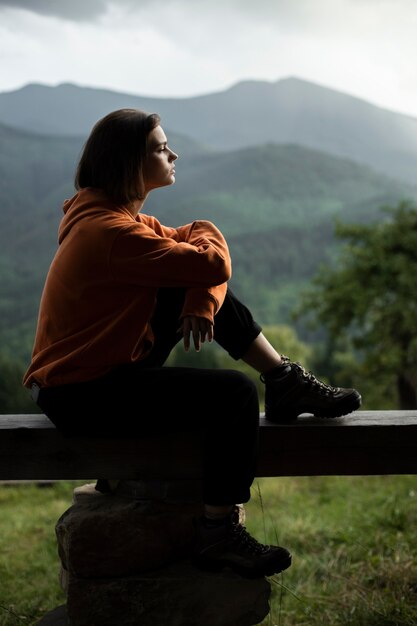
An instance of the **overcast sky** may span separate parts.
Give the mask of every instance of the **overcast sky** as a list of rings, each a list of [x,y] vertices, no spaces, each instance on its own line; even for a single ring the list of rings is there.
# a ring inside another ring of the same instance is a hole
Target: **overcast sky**
[[[14,90],[30,82],[54,85],[67,81],[83,86],[102,87],[144,96],[183,97],[224,90],[240,80],[255,79],[274,81],[291,75],[357,96],[380,106],[417,117],[417,0],[0,0],[0,92]]]

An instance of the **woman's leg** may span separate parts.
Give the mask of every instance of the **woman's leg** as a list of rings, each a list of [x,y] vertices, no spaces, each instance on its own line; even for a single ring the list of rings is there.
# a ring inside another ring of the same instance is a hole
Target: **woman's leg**
[[[262,328],[254,319],[250,311],[234,294],[229,288],[222,306],[215,316],[214,323],[214,340],[236,360],[241,359],[250,350],[253,343],[262,332]]]
[[[241,359],[261,374],[261,380],[265,385],[265,416],[267,420],[277,423],[293,422],[301,413],[308,413],[327,418],[342,416],[358,409],[361,405],[361,396],[356,389],[333,387],[317,379],[312,373],[305,370],[301,365],[278,353],[263,334],[260,326],[255,322],[249,309],[235,297],[233,293],[229,290],[224,303],[215,319],[215,339],[235,359]]]
[[[99,379],[84,383],[41,389],[38,401],[40,407],[66,436],[81,434],[92,437],[152,435],[162,432],[194,432],[202,434],[204,471],[203,490],[204,500],[207,504],[220,505],[247,502],[250,497],[250,487],[255,476],[258,450],[259,405],[256,387],[252,381],[243,374],[234,370],[164,367],[147,368],[131,365],[119,369]]]
[[[249,309],[228,289],[224,303],[215,318],[215,340],[236,360],[241,359],[259,373],[264,373],[281,364],[281,356],[270,343],[262,332],[260,325],[256,323]],[[174,347],[182,337],[178,331],[179,321],[184,299],[184,289],[159,289],[157,300],[157,305],[151,323],[155,337],[155,342],[152,352],[146,361],[147,365],[163,365]]]
[[[230,370],[186,368],[148,367],[164,363],[172,348],[181,337],[177,332],[180,309],[183,303],[179,294],[173,307],[172,292],[165,303],[166,292],[161,295],[153,322],[153,328],[156,335],[155,348],[145,362],[122,367],[97,381],[40,390],[39,405],[58,427],[68,435],[81,433],[93,436],[136,435],[156,434],[162,430],[174,432],[183,431],[202,433],[203,446],[203,496],[205,515],[196,522],[195,565],[205,569],[221,569],[226,565],[245,576],[262,576],[276,574],[291,565],[291,556],[287,550],[278,546],[264,546],[248,534],[241,521],[236,503],[244,503],[250,499],[250,488],[256,473],[259,427],[259,402],[255,384],[241,372]],[[256,325],[243,335],[249,344],[260,332]]]

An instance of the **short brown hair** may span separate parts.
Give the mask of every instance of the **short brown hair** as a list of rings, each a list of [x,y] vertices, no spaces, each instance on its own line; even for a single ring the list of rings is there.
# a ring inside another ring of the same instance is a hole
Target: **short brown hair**
[[[96,122],[84,146],[77,168],[74,182],[77,190],[87,187],[102,189],[110,199],[119,204],[129,204],[143,197],[143,162],[147,152],[147,139],[149,134],[160,122],[160,116],[155,113],[149,114],[139,109],[124,108],[111,112]]]

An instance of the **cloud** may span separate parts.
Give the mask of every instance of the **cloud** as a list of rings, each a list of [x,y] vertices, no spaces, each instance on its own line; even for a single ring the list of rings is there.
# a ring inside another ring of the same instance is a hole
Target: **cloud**
[[[272,21],[275,27],[284,30],[288,33],[308,30],[318,33],[331,29],[338,30],[344,29],[359,12],[372,13],[376,20],[381,15],[389,13],[400,16],[415,14],[415,0],[255,0],[209,0],[27,0],[0,0],[0,9],[21,9],[38,15],[76,22],[96,22],[110,15],[123,15],[125,19],[143,16],[152,21],[152,16],[157,15],[157,21],[170,22],[173,38],[179,20],[172,23],[171,19],[174,14],[185,21],[186,26],[190,21],[199,23],[200,27],[205,25],[204,21],[208,16],[211,21],[216,20],[219,28],[224,27],[224,20],[228,19],[230,26],[230,33],[237,24],[248,22],[262,24]]]
[[[376,104],[417,115],[417,81],[412,62],[417,54],[417,5],[415,0],[84,0],[0,0],[0,91],[14,89],[30,82],[53,84],[68,82],[151,96],[177,97],[197,95],[225,89],[239,81],[251,79],[273,81],[292,75],[359,96]]]
[[[54,17],[76,22],[89,21],[93,22],[110,11],[120,11],[130,15],[144,13],[149,14],[148,10],[156,11],[160,14],[166,11],[169,15],[173,10],[179,13],[198,16],[215,15],[220,19],[222,15],[233,14],[237,21],[250,19],[260,22],[270,19],[279,19],[281,23],[289,27],[295,27],[299,28],[306,24],[310,26],[315,23],[326,22],[329,15],[336,12],[346,4],[355,4],[359,0],[299,0],[232,0],[209,0],[147,0],[0,0],[0,8],[22,9],[40,15]],[[360,0],[366,4],[380,2],[381,0]],[[382,0],[385,4],[395,2],[395,0]],[[407,4],[412,0],[400,0],[400,2]]]
[[[106,12],[108,3],[107,0],[72,0],[63,2],[55,0],[0,0],[0,8],[21,9],[41,15],[60,18],[65,20],[78,21],[88,21],[93,20]]]

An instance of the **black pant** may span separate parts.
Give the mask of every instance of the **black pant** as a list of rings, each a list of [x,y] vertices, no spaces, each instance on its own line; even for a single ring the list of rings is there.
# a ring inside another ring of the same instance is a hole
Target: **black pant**
[[[160,289],[152,321],[155,343],[149,357],[139,362],[118,367],[104,376],[87,382],[40,389],[38,404],[51,421],[67,436],[81,434],[93,437],[109,437],[119,435],[141,435],[171,432],[200,432],[203,436],[203,498],[205,503],[217,505],[247,502],[250,498],[250,488],[255,476],[258,448],[259,420],[259,401],[256,386],[247,376],[237,370],[175,367],[164,366],[167,357],[182,337],[178,332],[179,319],[185,292],[180,289]],[[236,360],[243,356],[261,330],[248,309],[229,290],[223,305],[215,317],[214,340]]]

